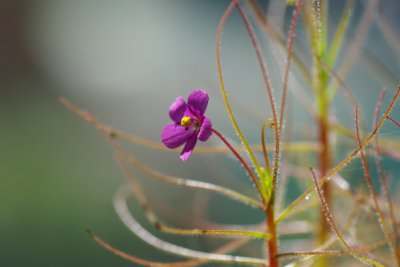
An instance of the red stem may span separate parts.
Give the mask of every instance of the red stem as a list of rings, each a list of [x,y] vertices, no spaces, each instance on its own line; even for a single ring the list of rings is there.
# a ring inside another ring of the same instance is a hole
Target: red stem
[[[278,124],[278,120],[276,107],[272,91],[272,87],[269,80],[268,74],[263,58],[262,52],[253,28],[246,14],[238,1],[236,1],[236,5],[239,12],[246,27],[253,45],[255,49],[256,54],[261,70],[263,78],[267,91],[268,96],[272,111],[273,118],[273,122],[275,126],[275,140],[276,144],[275,155],[272,178],[273,176],[273,179],[270,200],[269,203],[266,203],[267,207],[266,213],[267,221],[267,227],[271,237],[268,242],[269,267],[278,267],[279,263],[276,256],[278,252],[276,227],[274,215],[274,197],[275,187],[277,179],[279,159],[280,149],[280,129]]]
[[[266,213],[267,221],[267,225],[268,229],[267,230],[271,236],[269,240],[268,241],[268,247],[269,263],[269,267],[278,267],[279,265],[278,256],[277,258],[278,252],[278,246],[277,239],[278,241],[277,231],[274,214],[274,200],[275,199],[271,198],[268,209],[267,209]]]
[[[400,123],[398,122],[394,119],[388,115],[387,114],[387,118],[391,121],[397,126],[400,128]]]
[[[330,165],[330,158],[329,135],[329,131],[326,118],[319,118],[319,135],[321,147],[321,151],[319,157],[319,162],[320,170],[322,177],[328,173]],[[324,243],[327,239],[329,232],[330,227],[324,216],[321,216],[320,221],[320,225],[321,227],[319,237],[319,243]],[[328,207],[331,202],[331,188],[329,183],[322,184],[322,191],[324,192],[325,196],[326,203]]]
[[[264,63],[263,58],[259,44],[249,19],[240,4],[238,0],[233,0],[221,20],[221,22],[225,21],[231,12],[233,7],[236,6],[246,27],[253,45],[256,51],[256,55],[259,62],[271,107],[273,115],[273,121],[275,125],[275,135],[276,145],[273,172],[273,178],[270,201],[271,202],[267,203],[261,192],[261,197],[266,208],[267,226],[272,238],[268,240],[269,256],[269,267],[278,267],[277,250],[277,237],[275,220],[274,215],[274,190],[277,178],[280,152],[280,135],[278,127],[279,127],[278,123],[276,107],[272,91],[272,88],[268,78],[268,74]],[[249,173],[260,193],[261,191],[258,181],[253,172],[250,173],[251,170],[239,155],[232,147],[225,143],[238,158]],[[220,34],[217,35],[217,44],[220,42]],[[222,24],[220,24],[220,28],[218,28],[218,33],[222,31]],[[218,58],[220,52],[217,45],[217,56]],[[216,133],[220,138],[223,136],[216,132]]]
[[[268,241],[269,267],[279,267],[279,262],[277,256],[278,252],[277,239],[277,234],[274,213],[274,200],[275,199],[271,198],[269,203],[266,203],[264,198],[262,194],[261,188],[256,177],[254,173],[249,166],[245,161],[229,142],[225,139],[221,133],[214,129],[212,129],[213,133],[217,135],[231,151],[236,157],[243,165],[248,173],[252,179],[258,191],[261,195],[265,210],[267,222],[267,231],[270,233],[271,237]]]
[[[213,133],[217,135],[230,150],[241,163],[244,167],[250,176],[257,189],[258,193],[259,193],[265,207],[266,207],[265,199],[264,199],[262,190],[258,179],[250,167],[246,162],[235,149],[222,134],[213,128],[212,131]]]

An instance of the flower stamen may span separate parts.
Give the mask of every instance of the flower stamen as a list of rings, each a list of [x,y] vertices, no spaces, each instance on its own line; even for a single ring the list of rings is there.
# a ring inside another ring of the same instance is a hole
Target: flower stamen
[[[183,116],[185,117],[182,117],[180,124],[180,125],[186,127],[184,126],[189,126],[191,123],[191,117]]]

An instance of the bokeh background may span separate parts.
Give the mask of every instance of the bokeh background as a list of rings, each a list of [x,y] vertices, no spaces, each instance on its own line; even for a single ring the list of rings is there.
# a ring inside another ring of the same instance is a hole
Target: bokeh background
[[[235,139],[219,95],[215,58],[215,35],[218,22],[229,2],[225,0],[118,0],[114,1],[76,0],[69,1],[55,0],[1,0],[0,8],[0,266],[9,267],[36,266],[133,266],[102,249],[90,239],[84,229],[89,228],[119,248],[144,257],[168,257],[139,242],[120,222],[112,208],[112,197],[124,179],[113,159],[113,152],[98,132],[78,118],[59,103],[57,97],[63,96],[82,108],[86,109],[108,124],[142,137],[157,140],[164,124],[168,122],[167,108],[177,95],[185,96],[194,88],[206,88],[211,94],[209,114],[213,116],[215,125],[229,136]],[[264,91],[255,56],[239,17],[236,13],[227,23],[223,41],[223,62],[229,87],[235,99],[242,99],[263,114],[266,110]],[[154,167],[173,174],[202,179],[217,173],[227,176],[238,173],[231,187],[241,188],[249,183],[234,162],[215,155],[205,159],[195,155],[183,166],[175,154],[154,152],[133,145],[130,150]],[[357,79],[347,81],[354,87],[368,92],[361,101],[373,104],[382,86],[394,87],[399,77],[399,63],[388,44],[381,41],[383,37],[373,26],[364,45],[380,58],[390,72],[378,79],[368,79],[368,65],[361,61],[353,74]],[[191,200],[183,207],[182,199],[190,199],[193,193],[166,187],[159,183],[152,183],[142,176],[149,194],[176,203],[176,209],[190,208]],[[220,207],[232,204],[217,198],[219,206],[212,206],[210,214],[220,221],[241,219],[241,223],[257,222],[261,215],[239,205],[235,213],[225,216]],[[397,0],[381,0],[380,8],[399,30],[400,7]],[[251,141],[257,142],[258,136],[252,129],[260,129],[259,118],[243,112],[240,119]],[[272,54],[267,41],[263,39],[272,76],[273,82],[279,85],[279,73],[283,58],[268,56]],[[338,1],[337,6],[333,6],[333,21],[337,21],[344,1]],[[140,215],[140,209],[133,204],[133,211]],[[298,125],[302,120],[302,112],[298,112]],[[253,193],[250,185],[244,192]],[[221,166],[231,166],[222,171]],[[176,242],[190,242],[183,239]]]

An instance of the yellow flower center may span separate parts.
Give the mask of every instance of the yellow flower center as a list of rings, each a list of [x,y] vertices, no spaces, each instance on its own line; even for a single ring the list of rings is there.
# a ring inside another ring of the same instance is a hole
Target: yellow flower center
[[[181,120],[180,125],[182,126],[186,126],[190,125],[191,121],[191,118],[186,116],[184,116]]]

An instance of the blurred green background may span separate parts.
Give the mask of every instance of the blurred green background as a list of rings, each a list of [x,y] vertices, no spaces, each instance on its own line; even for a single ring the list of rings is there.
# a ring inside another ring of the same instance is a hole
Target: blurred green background
[[[154,251],[137,240],[120,222],[112,208],[112,199],[115,192],[124,181],[121,173],[114,162],[112,150],[95,130],[68,111],[57,100],[57,96],[64,96],[79,106],[88,110],[106,122],[140,136],[158,140],[161,128],[168,120],[166,110],[178,93],[185,94],[193,87],[209,87],[215,77],[214,40],[216,25],[228,1],[129,1],[41,1],[19,1],[9,0],[0,3],[0,111],[0,160],[1,164],[0,193],[0,266],[133,266],[125,261],[107,252],[90,239],[84,229],[89,228],[118,247],[141,256],[154,257]]]
[[[121,224],[112,207],[112,195],[124,181],[121,173],[114,162],[112,150],[96,131],[62,106],[57,100],[57,96],[64,96],[80,107],[88,110],[106,123],[139,136],[157,140],[163,124],[168,123],[167,108],[178,94],[186,96],[192,88],[208,88],[212,97],[208,113],[214,116],[214,123],[231,137],[235,137],[221,102],[216,81],[215,36],[218,21],[230,1],[171,0],[167,1],[129,0],[108,1],[102,0],[31,0],[1,0],[0,5],[0,228],[0,266],[9,267],[34,266],[133,266],[102,249],[89,238],[84,229],[89,228],[119,248],[143,257],[154,258],[155,250],[144,245]],[[239,17],[235,16],[227,24],[224,36],[223,58],[229,86],[246,89],[237,92],[236,97],[248,100],[263,112],[266,108],[259,96],[264,93],[258,71],[256,59]],[[202,159],[196,156],[183,167],[174,154],[149,152],[133,147],[134,152],[153,166],[172,173],[202,178],[219,171],[218,166],[200,172],[202,164],[211,163],[216,158]],[[384,1],[383,10],[392,18],[400,8],[396,1]],[[176,202],[188,196],[177,190],[166,196]],[[388,51],[388,68],[398,73],[399,66]],[[247,125],[259,127],[258,119],[252,118],[242,122],[249,133],[252,128]],[[256,223],[259,218],[257,213],[250,211],[247,217]],[[245,178],[237,181],[237,188],[249,183]],[[152,193],[158,195],[160,184],[154,183]],[[380,87],[381,83],[369,83],[364,86]],[[393,80],[386,81],[389,86],[396,82],[392,75]],[[362,80],[351,84],[367,83]],[[245,211],[241,205],[237,211]],[[274,73],[276,66],[269,70]],[[254,135],[254,143],[259,139]]]

